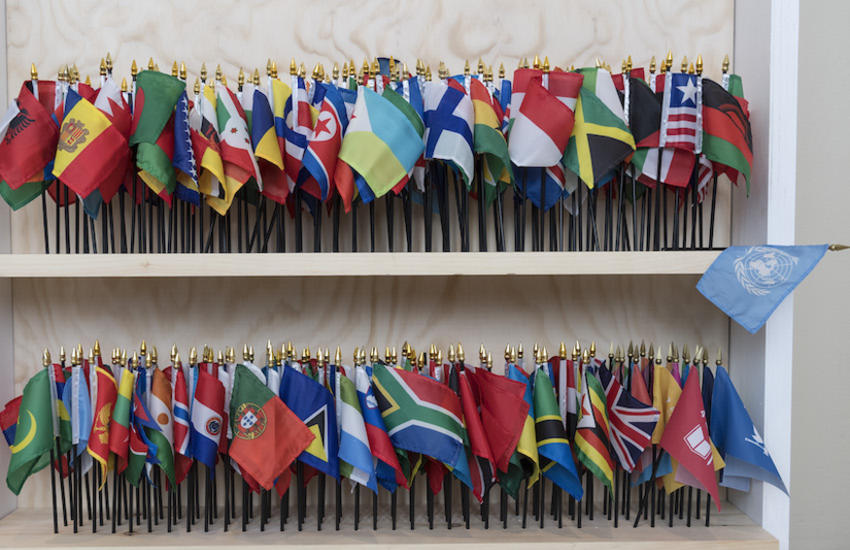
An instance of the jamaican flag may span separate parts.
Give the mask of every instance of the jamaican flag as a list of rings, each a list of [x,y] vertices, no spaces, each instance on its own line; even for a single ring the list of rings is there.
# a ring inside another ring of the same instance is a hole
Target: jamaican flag
[[[752,149],[753,145],[751,128],[746,111],[739,100],[717,83],[708,79],[703,79],[703,153],[710,161],[732,170],[726,174],[735,182],[739,173],[745,178],[748,195],[753,157]]]
[[[542,368],[538,367],[535,376],[533,395],[534,399],[535,432],[540,460],[541,473],[577,499],[581,499],[583,492],[581,483],[572,456],[564,425],[559,410],[551,380],[547,374]]]
[[[635,148],[634,139],[624,121],[608,108],[599,97],[583,86],[580,91],[576,104],[574,128],[563,157],[564,165],[577,175],[590,188],[600,181],[615,167],[631,155]]]

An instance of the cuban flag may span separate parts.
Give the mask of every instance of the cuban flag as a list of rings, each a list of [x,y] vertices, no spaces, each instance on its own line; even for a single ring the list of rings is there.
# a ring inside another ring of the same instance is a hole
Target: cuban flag
[[[670,84],[665,86],[663,92],[660,143],[660,147],[668,147],[677,148],[697,153],[701,152],[702,126],[702,90],[701,81],[698,76],[684,73],[672,73],[667,75]]]
[[[190,455],[206,465],[211,469],[215,466],[221,433],[224,426],[223,411],[225,390],[220,381],[204,369],[197,369],[198,376],[191,413]]]
[[[467,185],[472,181],[474,170],[473,134],[474,118],[474,107],[462,84],[451,78],[448,82],[426,82],[424,97],[425,146],[424,159],[438,159],[453,163],[460,171]]]
[[[317,82],[317,89],[323,89],[324,93],[320,111],[307,147],[302,158],[303,169],[314,178],[318,185],[321,193],[321,200],[327,200],[343,135],[347,128],[348,120],[345,103],[342,97],[335,86]]]

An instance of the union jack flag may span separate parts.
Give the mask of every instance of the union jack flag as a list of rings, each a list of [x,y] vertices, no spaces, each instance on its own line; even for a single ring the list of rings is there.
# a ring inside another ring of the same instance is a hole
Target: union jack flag
[[[652,435],[659,417],[659,411],[635,398],[627,392],[606,367],[602,367],[597,371],[605,392],[609,418],[609,440],[621,466],[630,473],[635,467],[643,450],[650,444]]]
[[[702,100],[702,89],[699,77],[684,73],[671,73],[666,75],[663,93],[660,147],[674,147],[697,153],[701,152],[702,122],[701,118]]]

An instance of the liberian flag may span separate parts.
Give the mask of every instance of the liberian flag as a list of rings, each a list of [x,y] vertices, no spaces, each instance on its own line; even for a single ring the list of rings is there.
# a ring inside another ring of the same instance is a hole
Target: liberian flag
[[[671,73],[667,76],[670,85],[665,85],[663,94],[660,143],[660,147],[674,147],[697,153],[701,152],[702,130],[702,88],[699,76],[683,73]]]
[[[191,424],[190,455],[212,469],[215,465],[220,436],[223,424],[224,387],[216,378],[204,369],[198,368],[198,379],[191,411]]]

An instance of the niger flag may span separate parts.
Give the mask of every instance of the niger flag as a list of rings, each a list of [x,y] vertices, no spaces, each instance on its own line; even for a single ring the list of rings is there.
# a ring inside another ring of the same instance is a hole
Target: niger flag
[[[291,410],[246,367],[238,364],[234,376],[230,415],[233,438],[228,454],[239,466],[241,470],[253,478],[265,489],[271,489],[276,478],[284,473],[289,466],[313,441],[315,435]]]
[[[577,175],[590,189],[611,170],[631,155],[635,148],[634,138],[623,121],[613,112],[592,92],[582,87],[576,103],[575,118],[572,134],[563,157],[564,165]]]

